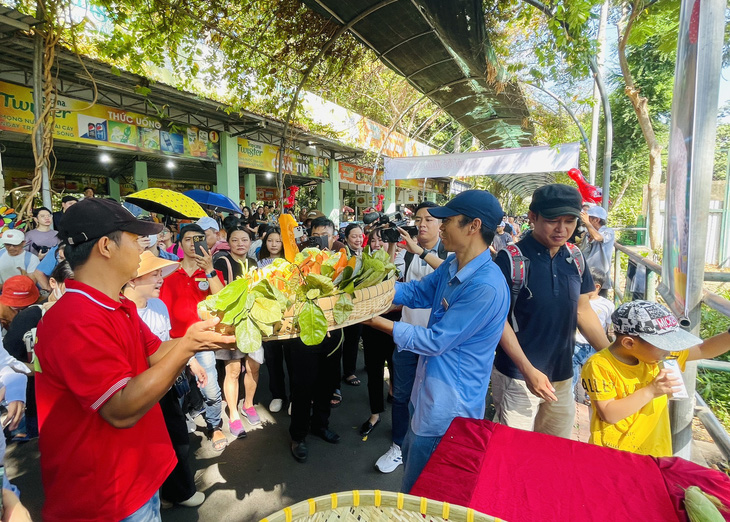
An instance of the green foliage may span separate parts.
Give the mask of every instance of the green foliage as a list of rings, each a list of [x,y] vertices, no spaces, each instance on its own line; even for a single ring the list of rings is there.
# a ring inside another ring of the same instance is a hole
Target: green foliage
[[[615,76],[609,79],[615,89],[610,96],[613,120],[613,159],[611,177],[611,190],[613,205],[611,209],[611,225],[621,227],[633,227],[642,211],[644,188],[648,182],[649,168],[648,148],[638,123],[635,110],[628,98],[624,93],[625,85],[622,76]],[[661,37],[647,38],[641,46],[627,48],[627,61],[632,72],[635,85],[648,100],[649,113],[657,139],[664,148],[663,159],[665,159],[669,136],[668,122],[670,118],[673,86],[674,82],[674,61],[661,48]]]
[[[327,333],[328,323],[323,311],[314,301],[305,301],[297,318],[297,320],[300,330],[300,337],[303,343],[309,346],[318,345],[323,341]]]
[[[730,431],[730,384],[730,373],[726,372],[701,369],[698,369],[697,378],[697,390],[724,425],[726,430]],[[718,334],[727,331],[730,326],[730,318],[702,304],[700,336],[704,339]],[[730,299],[730,291],[724,290],[718,292],[723,298]],[[730,361],[730,353],[725,353],[716,359]]]

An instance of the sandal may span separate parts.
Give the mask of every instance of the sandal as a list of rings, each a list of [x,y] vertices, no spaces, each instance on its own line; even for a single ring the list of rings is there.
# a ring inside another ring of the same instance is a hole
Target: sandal
[[[331,408],[334,408],[339,407],[342,402],[343,396],[342,398],[341,390],[337,389],[333,392],[332,397],[330,403]]]
[[[354,375],[350,375],[349,377],[344,378],[344,380],[348,385],[355,386],[360,386],[361,382],[358,377]]]
[[[227,439],[224,434],[220,430],[216,430],[211,437],[211,441],[213,449],[218,452],[222,451],[226,448],[227,444]],[[222,438],[215,440],[215,433],[220,433]]]

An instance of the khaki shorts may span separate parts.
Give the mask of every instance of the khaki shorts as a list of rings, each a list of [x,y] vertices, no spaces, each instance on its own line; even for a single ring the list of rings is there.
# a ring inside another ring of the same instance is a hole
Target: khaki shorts
[[[528,431],[533,431],[567,438],[571,437],[574,422],[575,408],[573,394],[572,379],[552,383],[559,401],[555,402],[546,401],[532,394],[529,390],[524,380],[508,377],[494,368],[491,379],[494,402],[496,411],[495,421],[511,427]]]

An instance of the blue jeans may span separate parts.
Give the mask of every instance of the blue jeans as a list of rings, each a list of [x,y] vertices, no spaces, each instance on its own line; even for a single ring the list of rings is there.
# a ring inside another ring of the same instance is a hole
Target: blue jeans
[[[402,454],[404,466],[404,474],[401,488],[401,492],[408,493],[412,488],[433,453],[438,445],[442,437],[434,437],[418,436],[409,428],[403,442],[402,450]]]
[[[145,504],[136,511],[121,521],[122,522],[161,522],[160,505],[159,492],[156,492]]]
[[[418,354],[405,350],[399,352],[397,348],[393,350],[391,375],[393,386],[392,423],[392,442],[401,447],[408,430],[410,417],[408,406],[415,379],[418,361]]]
[[[207,374],[207,383],[205,387],[200,389],[205,401],[205,414],[207,429],[210,431],[218,429],[222,426],[222,409],[221,390],[218,383],[215,354],[213,351],[198,352],[195,357]]]
[[[581,380],[581,371],[583,366],[589,358],[595,351],[591,345],[587,343],[576,343],[574,348],[573,363],[573,389],[575,390],[577,385]],[[576,400],[580,400],[582,403],[583,397],[576,397]]]

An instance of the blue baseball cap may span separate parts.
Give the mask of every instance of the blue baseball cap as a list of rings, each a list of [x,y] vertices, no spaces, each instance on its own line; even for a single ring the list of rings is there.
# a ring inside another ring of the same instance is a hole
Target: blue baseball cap
[[[503,211],[499,202],[490,192],[483,190],[468,190],[459,194],[450,201],[445,206],[439,207],[432,207],[427,209],[432,216],[441,219],[459,215],[463,215],[473,219],[478,217],[486,227],[493,230],[500,224],[504,215]]]

